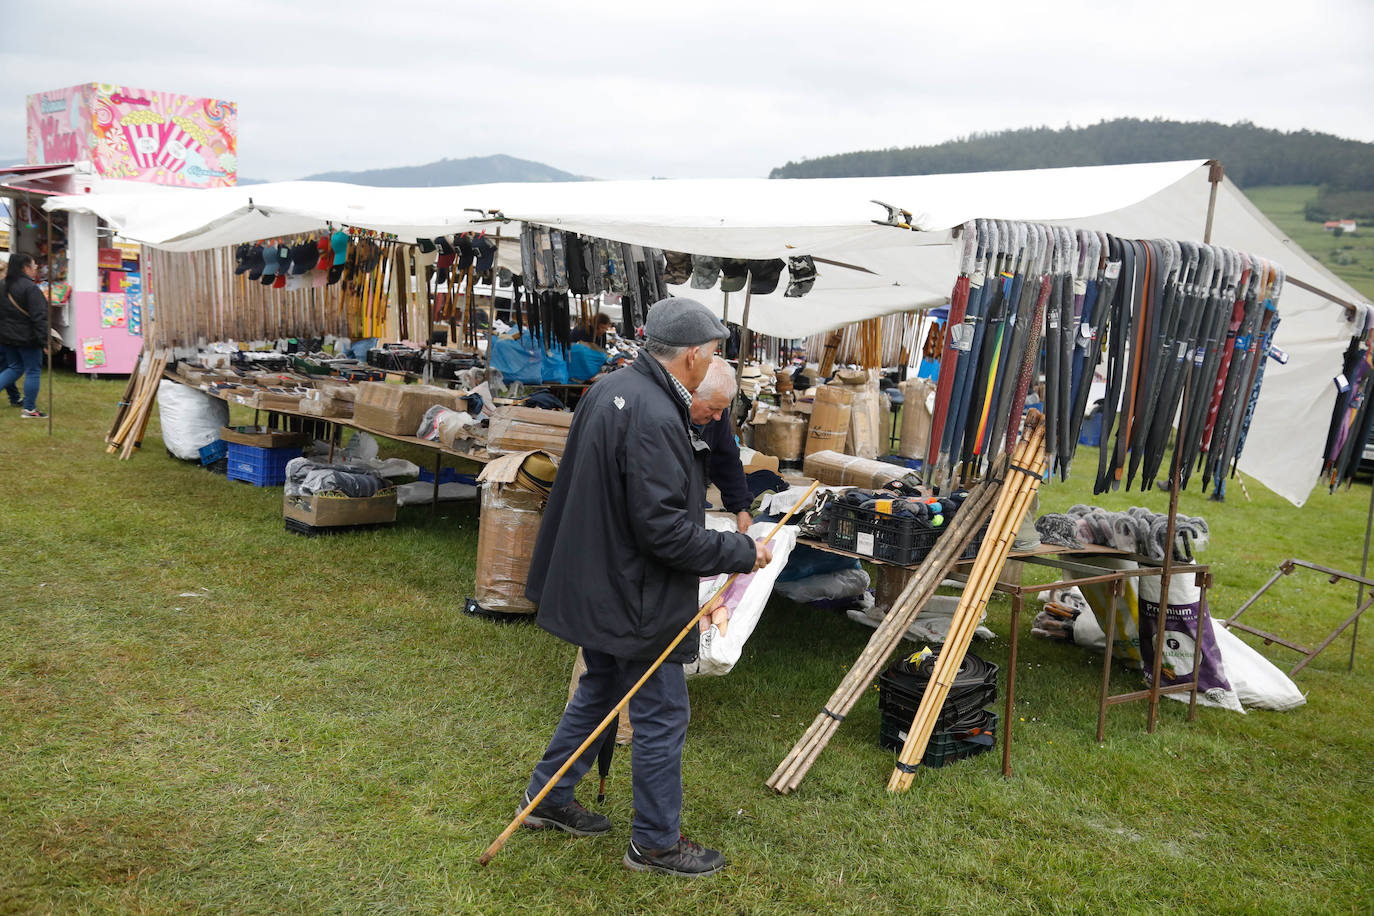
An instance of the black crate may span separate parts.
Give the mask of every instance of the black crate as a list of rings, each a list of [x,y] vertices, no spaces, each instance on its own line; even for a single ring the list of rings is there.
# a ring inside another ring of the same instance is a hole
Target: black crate
[[[868,508],[832,501],[826,507],[828,524],[827,541],[829,546],[894,564],[907,566],[920,563],[930,552],[938,539],[950,525],[950,520],[937,529],[920,524],[916,519],[884,515]],[[965,560],[976,557],[986,531],[985,525],[974,537],[962,555]]]
[[[949,731],[933,732],[921,762],[922,766],[936,768],[958,760],[985,752],[995,745],[998,718],[995,712],[986,711],[986,723],[972,731],[957,732]],[[881,719],[878,743],[883,749],[901,751],[912,723],[911,716],[903,720],[884,713]]]

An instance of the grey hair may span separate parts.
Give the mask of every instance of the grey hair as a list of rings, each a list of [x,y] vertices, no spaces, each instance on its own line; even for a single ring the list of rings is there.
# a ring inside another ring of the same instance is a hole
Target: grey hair
[[[712,398],[718,395],[723,399],[732,401],[737,391],[737,385],[733,368],[722,357],[714,357],[705,377],[694,393],[694,397],[703,398]]]
[[[671,362],[687,351],[691,347],[667,344],[649,337],[644,344],[644,350],[661,362]]]

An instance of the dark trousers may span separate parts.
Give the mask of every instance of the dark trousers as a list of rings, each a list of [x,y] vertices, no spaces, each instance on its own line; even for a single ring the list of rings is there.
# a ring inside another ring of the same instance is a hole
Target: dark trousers
[[[682,797],[682,752],[691,711],[682,664],[667,662],[660,666],[629,702],[629,713],[634,732],[631,757],[634,810],[631,838],[641,848],[661,849],[675,845],[679,840]],[[582,650],[587,667],[529,784],[527,793],[531,799],[647,670],[651,662],[622,659],[586,648]],[[600,744],[597,740],[583,753],[545,799],[559,806],[572,803],[575,786],[594,764]],[[613,721],[607,730],[613,738],[616,726]]]
[[[41,347],[7,347],[0,347],[0,359],[4,364],[0,369],[0,385],[14,401],[18,393],[15,382],[22,377],[24,381],[22,405],[24,409],[35,410],[39,391],[43,351]]]

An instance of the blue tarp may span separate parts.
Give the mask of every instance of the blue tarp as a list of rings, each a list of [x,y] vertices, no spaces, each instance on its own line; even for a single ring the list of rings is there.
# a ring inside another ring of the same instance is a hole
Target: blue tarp
[[[498,337],[492,344],[489,360],[491,367],[501,373],[503,380],[508,383],[517,381],[528,385],[566,383],[569,377],[567,363],[558,351],[545,351],[541,345],[528,331],[517,338]]]

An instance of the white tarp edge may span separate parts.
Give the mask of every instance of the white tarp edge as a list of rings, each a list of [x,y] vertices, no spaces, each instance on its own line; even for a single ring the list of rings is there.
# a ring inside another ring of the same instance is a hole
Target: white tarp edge
[[[292,182],[206,190],[164,189],[119,193],[112,181],[98,194],[55,197],[47,208],[95,213],[132,240],[174,251],[190,251],[315,230],[327,223],[391,232],[406,240],[493,226],[473,221],[494,209],[511,218],[663,249],[745,258],[768,258],[811,253],[865,270],[821,264],[813,291],[799,299],[784,298],[785,278],[775,293],[751,298],[749,325],[759,332],[781,337],[798,337],[868,318],[947,302],[958,260],[948,229],[976,217],[1055,222],[1137,238],[1202,239],[1210,187],[1206,162],[1194,161],[946,175],[800,180],[705,180],[497,184],[442,188],[372,188],[321,182]],[[1276,345],[1288,353],[1288,365],[1270,362],[1240,468],[1299,506],[1315,484],[1335,393],[1333,382],[1352,329],[1342,308],[1290,284],[1283,291]],[[1290,274],[1350,301],[1363,299],[1265,220],[1228,179],[1218,193],[1212,241],[1279,262]],[[877,199],[911,210],[922,233],[873,224],[887,214]],[[695,297],[723,315],[724,294],[684,286],[671,291]],[[739,320],[744,296],[730,296],[730,317]]]

